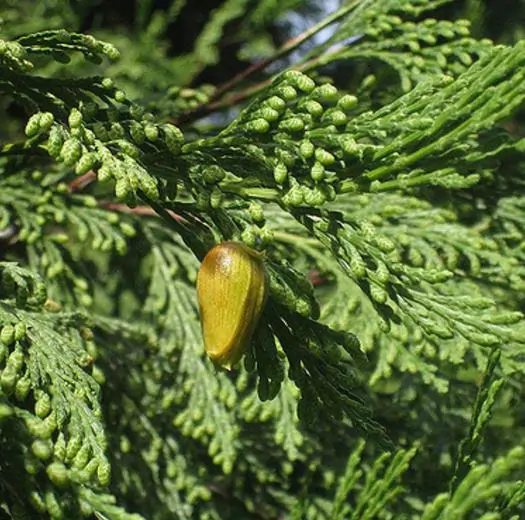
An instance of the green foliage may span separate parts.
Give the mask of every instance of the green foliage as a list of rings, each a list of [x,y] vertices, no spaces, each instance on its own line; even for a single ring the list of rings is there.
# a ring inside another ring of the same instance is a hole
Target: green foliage
[[[468,473],[453,494],[442,494],[437,496],[433,502],[427,505],[421,518],[427,520],[438,518],[464,518],[470,513],[479,511],[475,517],[484,519],[510,517],[523,494],[523,482],[506,481],[505,478],[514,471],[523,466],[524,450],[520,447],[516,447],[507,454],[495,460],[491,465],[479,464]],[[494,502],[502,504],[494,507]],[[480,516],[482,510],[485,513]]]
[[[419,82],[429,77],[435,77],[442,73],[456,76],[464,71],[472,64],[473,60],[486,54],[491,49],[490,42],[486,40],[478,41],[470,37],[470,21],[460,19],[455,21],[439,20],[433,18],[417,19],[426,11],[432,11],[449,0],[416,1],[410,0],[388,0],[380,3],[371,1],[358,4],[345,21],[341,23],[331,38],[319,49],[310,52],[307,57],[324,65],[335,61],[348,60],[378,60],[384,62],[399,74],[402,89],[406,91]],[[340,11],[345,12],[349,8],[342,7]],[[349,46],[345,43],[348,39],[352,42]]]
[[[86,517],[96,508],[99,512],[110,512],[119,518],[135,518],[113,506],[114,498],[93,492],[89,487],[99,489],[109,484],[111,468],[106,456],[107,440],[102,419],[98,368],[94,364],[97,350],[83,315],[75,312],[53,312],[45,309],[46,291],[44,283],[38,276],[11,263],[1,262],[0,267],[2,285],[0,315],[3,326],[0,331],[1,401],[2,448],[5,453],[12,452],[12,457],[6,457],[2,470],[1,487],[6,491],[16,479],[18,492],[7,503],[21,514],[29,514],[31,507],[41,513],[48,512],[54,517],[73,515],[80,510]]]
[[[402,450],[398,452],[392,457],[386,452],[375,460],[372,466],[366,469],[364,483],[358,484],[364,472],[358,468],[364,462],[359,458],[364,447],[364,443],[360,443],[350,457],[344,474],[337,489],[331,514],[332,518],[337,519],[350,518],[354,519],[375,518],[380,512],[384,510],[387,503],[394,500],[396,496],[401,490],[396,484],[396,480],[405,472],[416,450],[412,449],[408,451]],[[348,495],[350,490],[359,489],[358,497],[353,505],[348,505]],[[388,461],[388,466],[383,468]]]
[[[283,46],[268,42],[275,26],[293,8],[308,8],[307,2],[225,0],[206,13],[190,49],[175,55],[169,31],[179,22],[191,24],[188,2],[137,2],[131,23],[117,31],[93,22],[93,35],[82,32],[93,8],[107,21],[102,3],[40,2],[32,18],[22,16],[26,3],[7,2],[0,44],[0,102],[7,116],[0,126],[0,512],[6,518],[353,518],[517,518],[524,514],[524,453],[521,445],[525,339],[523,312],[525,277],[524,135],[518,115],[525,99],[525,45],[504,46],[471,37],[468,21],[431,18],[446,0],[350,1]],[[215,243],[235,239],[264,253],[270,295],[259,326],[241,364],[231,373],[215,368],[203,349],[195,289],[199,262]],[[223,46],[253,37],[237,54],[243,59],[256,55],[263,41],[264,58],[220,85],[208,79],[224,57]],[[303,44],[311,45],[288,69],[281,63]],[[312,45],[313,38],[329,26],[334,31],[325,43]],[[333,63],[352,73],[351,81],[336,74]]]

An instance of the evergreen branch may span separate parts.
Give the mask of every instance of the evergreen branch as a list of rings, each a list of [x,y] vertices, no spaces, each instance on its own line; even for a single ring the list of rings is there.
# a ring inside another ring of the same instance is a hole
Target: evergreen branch
[[[408,469],[411,459],[416,455],[416,447],[409,450],[399,450],[396,454],[384,453],[374,460],[372,464],[363,471],[363,451],[365,447],[364,441],[359,441],[348,459],[344,474],[339,478],[330,518],[337,520],[345,518],[360,519],[371,519],[384,515],[401,493],[402,489],[398,482]]]
[[[454,517],[464,518],[471,513],[480,518],[483,512],[489,513],[491,512],[498,513],[501,509],[492,505],[494,500],[500,498],[510,498],[516,491],[516,486],[512,486],[512,481],[504,480],[510,477],[515,470],[523,467],[524,457],[524,450],[520,447],[516,447],[503,456],[498,458],[491,464],[480,464],[473,467],[467,474],[451,494],[446,493],[438,495],[433,502],[427,505],[422,515],[422,520],[444,519]]]
[[[27,451],[23,456],[30,475],[20,475],[21,488],[34,489],[34,504],[41,513],[47,511],[54,516],[62,515],[73,506],[65,497],[55,495],[51,489],[44,498],[40,493],[41,488],[35,487],[34,476],[44,480],[46,489],[53,485],[62,488],[67,486],[105,488],[110,481],[110,466],[106,456],[107,443],[99,400],[101,372],[93,363],[96,353],[87,319],[79,313],[56,313],[43,311],[42,306],[46,298],[45,287],[40,279],[15,264],[2,262],[0,266],[2,287],[0,306],[0,322],[2,326],[0,333],[0,378],[2,392],[3,420],[8,420],[6,431],[17,429],[22,432]]]
[[[487,361],[487,365],[476,398],[474,405],[473,414],[468,435],[460,444],[455,466],[454,475],[451,481],[450,488],[451,494],[455,491],[459,482],[463,480],[474,463],[474,458],[478,449],[483,436],[483,430],[491,419],[492,411],[497,395],[504,383],[504,379],[496,378],[496,370],[499,362],[500,354],[499,350],[494,350]]]
[[[236,95],[236,97],[227,101],[221,101],[221,98],[235,90],[238,86],[253,76],[263,71],[271,65],[287,56],[314,36],[327,27],[337,22],[356,9],[359,2],[354,0],[336,11],[299,35],[287,41],[269,58],[253,64],[237,75],[228,81],[217,87],[210,99],[204,104],[198,107],[194,110],[185,114],[177,120],[177,125],[184,125],[194,121],[224,106],[231,106],[245,99],[255,92],[259,92],[260,88],[252,89],[248,90]],[[265,81],[262,86],[267,84]]]
[[[236,105],[260,92],[271,83],[267,79],[236,92],[237,87],[246,80],[288,55],[319,32],[334,23],[340,22],[340,26],[327,42],[306,53],[293,67],[296,71],[311,72],[336,61],[369,60],[380,60],[391,66],[399,73],[402,89],[406,92],[416,83],[440,73],[447,73],[455,77],[473,63],[475,58],[485,56],[490,51],[490,43],[477,41],[469,37],[468,21],[460,20],[455,23],[427,19],[417,25],[411,19],[405,22],[398,14],[411,17],[418,15],[450,0],[422,4],[418,1],[408,0],[400,7],[398,2],[381,2],[370,0],[366,2],[351,2],[294,38],[285,43],[268,58],[252,65],[216,89],[213,95],[201,105],[177,118],[177,124],[185,125],[215,111]],[[438,40],[447,39],[446,43],[437,44]]]
[[[186,35],[200,24],[184,16],[198,12],[196,4],[176,0],[157,10],[149,0],[140,0],[116,35],[106,6],[98,5],[94,24],[90,0],[41,2],[32,5],[33,18],[23,14],[31,2],[20,0],[2,12],[4,38],[14,34],[14,41],[0,41],[0,101],[5,112],[0,156],[0,515],[14,517],[158,519],[281,518],[509,518],[523,513],[523,452],[515,440],[522,434],[521,409],[525,332],[522,311],[525,275],[523,197],[523,140],[518,113],[524,102],[524,45],[502,46],[471,38],[467,21],[432,20],[429,16],[455,17],[458,8],[446,0],[370,0],[349,3],[271,55],[269,13],[284,13],[301,2],[227,0],[209,16],[191,54],[178,55],[170,23],[177,15]],[[268,277],[268,299],[242,366],[228,374],[213,367],[203,348],[194,287],[200,261],[213,244],[233,239],[261,252]],[[221,43],[240,48],[239,60],[258,54],[256,36],[265,45],[264,58],[217,88],[203,83],[183,88],[203,66],[219,63]],[[295,69],[266,80],[263,76],[329,25],[333,35],[298,58]],[[248,101],[242,110],[181,130],[163,122]],[[89,27],[114,43],[46,26]],[[367,443],[356,441],[345,469],[340,455],[355,432],[367,436]],[[113,43],[125,51],[119,65],[90,66],[118,56]],[[415,458],[415,448],[384,452],[394,446],[422,446]]]

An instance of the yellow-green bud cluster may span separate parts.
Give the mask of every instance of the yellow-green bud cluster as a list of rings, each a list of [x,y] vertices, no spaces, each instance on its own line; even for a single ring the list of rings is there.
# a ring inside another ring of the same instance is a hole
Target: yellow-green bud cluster
[[[29,61],[25,59],[27,53],[25,48],[19,42],[12,42],[0,39],[0,62],[3,62],[7,67],[20,72],[27,72],[33,68],[33,64]]]
[[[54,117],[52,113],[48,112],[38,112],[30,117],[26,125],[25,129],[25,133],[27,137],[33,137],[39,134],[48,132],[53,124],[54,122]]]
[[[70,109],[66,123],[57,121],[52,112],[39,112],[30,117],[25,128],[27,137],[34,137],[48,133],[46,146],[49,154],[66,166],[74,168],[76,175],[83,175],[92,170],[97,173],[100,181],[114,180],[117,198],[131,205],[136,204],[137,189],[143,191],[149,198],[158,199],[159,195],[158,182],[142,164],[147,158],[146,154],[166,151],[173,154],[179,154],[184,142],[184,136],[178,128],[168,123],[159,124],[155,123],[152,114],[145,113],[142,109],[128,101],[123,93],[115,89],[111,78],[104,78],[101,82],[102,87],[109,91],[108,95],[116,100],[116,104],[105,110],[107,122],[101,123],[100,110],[95,102],[83,103]]]
[[[27,395],[30,389],[30,382],[26,368],[24,348],[22,344],[26,334],[26,328],[24,322],[18,322],[14,324],[8,323],[0,327],[0,385],[2,392],[6,395],[14,394],[17,400],[23,401]]]
[[[339,188],[340,173],[346,169],[346,156],[343,144],[349,122],[349,115],[357,106],[357,97],[346,94],[342,96],[332,84],[316,85],[314,81],[306,75],[296,71],[287,71],[279,77],[268,98],[264,99],[241,115],[239,119],[227,132],[233,134],[237,132],[256,132],[264,135],[256,138],[258,142],[265,143],[265,150],[272,150],[274,155],[269,157],[273,164],[273,179],[281,191],[282,202],[286,205],[297,207],[302,205],[319,206],[335,198]],[[361,145],[355,144],[357,154],[361,151]]]
[[[214,85],[205,84],[195,88],[183,88],[176,86],[171,87],[168,91],[166,97],[156,104],[156,109],[161,111],[162,115],[167,115],[171,118],[176,118],[180,115],[184,114],[196,109],[200,106],[206,104],[210,101],[215,89]]]
[[[197,166],[189,168],[189,176],[192,181],[193,187],[193,191],[198,207],[203,210],[220,208],[225,198],[224,194],[219,185],[222,180],[226,177],[227,173],[223,168],[217,165],[212,164],[204,167]]]

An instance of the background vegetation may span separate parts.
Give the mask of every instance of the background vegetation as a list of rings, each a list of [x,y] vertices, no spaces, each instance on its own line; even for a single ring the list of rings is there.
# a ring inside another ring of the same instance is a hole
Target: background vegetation
[[[525,96],[524,6],[521,1],[367,0],[326,3],[295,0],[148,0],[104,2],[99,0],[0,0],[0,316],[0,518],[197,519],[517,519],[525,516],[524,375],[525,197],[523,109]],[[194,286],[200,261],[213,244],[234,239],[264,252],[270,283],[270,297],[254,340],[240,365],[231,373],[215,367],[204,354]]]

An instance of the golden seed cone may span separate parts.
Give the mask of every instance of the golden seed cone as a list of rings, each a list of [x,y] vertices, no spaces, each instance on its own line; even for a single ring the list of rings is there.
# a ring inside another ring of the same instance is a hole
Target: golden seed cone
[[[197,279],[197,290],[205,349],[214,362],[229,369],[239,361],[251,339],[263,309],[267,295],[268,285],[266,271],[261,254],[240,243],[224,242],[211,249],[202,262]]]

